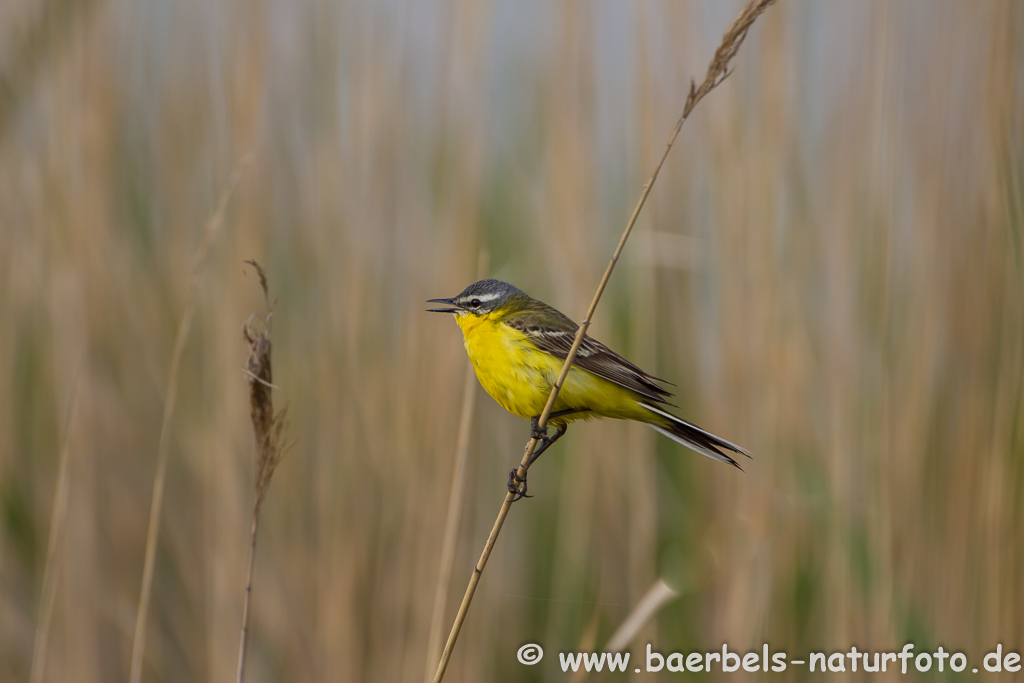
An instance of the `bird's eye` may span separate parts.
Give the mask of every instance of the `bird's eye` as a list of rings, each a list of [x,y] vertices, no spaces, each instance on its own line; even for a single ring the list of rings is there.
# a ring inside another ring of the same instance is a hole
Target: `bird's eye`
[[[481,301],[479,299],[475,298],[468,302],[470,306],[474,308],[478,307],[481,305]]]

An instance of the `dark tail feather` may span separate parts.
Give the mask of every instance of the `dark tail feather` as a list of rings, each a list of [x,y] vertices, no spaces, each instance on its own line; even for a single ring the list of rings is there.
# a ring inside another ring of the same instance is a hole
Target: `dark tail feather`
[[[714,435],[668,412],[646,402],[640,402],[642,406],[665,419],[664,423],[647,423],[655,430],[673,440],[705,456],[719,461],[728,463],[742,470],[739,464],[724,451],[728,451],[750,457],[749,453],[741,447]]]

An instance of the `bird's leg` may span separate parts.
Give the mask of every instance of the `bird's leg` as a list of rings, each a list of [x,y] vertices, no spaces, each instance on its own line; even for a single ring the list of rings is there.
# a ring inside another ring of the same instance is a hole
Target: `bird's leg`
[[[527,464],[527,468],[531,466],[536,459],[553,444],[567,432],[567,424],[563,422],[556,425],[556,431],[554,435],[548,436],[546,430],[541,432],[537,426],[538,418],[531,418],[532,434],[533,438],[539,440],[540,444],[533,452]],[[552,415],[552,417],[558,417],[575,411],[563,411]]]
[[[531,418],[531,438],[538,440],[540,444],[531,455],[525,467],[528,470],[541,454],[566,433],[568,425],[564,422],[557,425],[555,434],[549,437],[546,428],[543,432],[539,428],[539,415]],[[527,488],[526,471],[521,479],[518,475],[518,467],[509,473],[508,490],[516,496],[512,503],[522,498],[531,496],[526,495]],[[548,419],[556,418],[579,412],[586,412],[586,409],[569,409],[552,413]]]
[[[546,428],[543,432],[539,428],[539,422],[540,416],[535,416],[530,419],[531,423],[531,437],[541,441],[547,441],[547,435]],[[551,413],[548,418],[548,421],[557,418],[576,413],[587,412],[588,409],[567,409]],[[552,442],[561,436],[559,435],[552,438]]]
[[[536,426],[537,418],[531,420],[534,427],[534,438],[538,438],[542,444],[532,453],[525,467],[523,477],[518,477],[518,468],[509,471],[508,490],[515,495],[511,502],[515,502],[522,498],[533,497],[527,495],[527,487],[526,470],[535,462],[538,457],[567,431],[567,426],[564,422],[557,425],[555,434],[550,437],[538,430]]]

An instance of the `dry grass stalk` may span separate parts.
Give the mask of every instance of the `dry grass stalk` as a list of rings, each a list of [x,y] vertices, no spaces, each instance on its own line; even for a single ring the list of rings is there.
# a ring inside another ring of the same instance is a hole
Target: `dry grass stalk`
[[[61,546],[63,542],[68,503],[68,471],[70,452],[69,444],[77,393],[77,371],[72,380],[64,422],[59,460],[56,491],[54,498],[46,557],[42,583],[42,591],[30,673],[30,683],[41,683],[44,679],[44,672],[49,640],[49,629],[52,618],[62,557]]]
[[[706,75],[699,87],[692,81],[682,117],[677,127],[689,116],[696,104],[730,75],[729,65],[745,39],[749,29],[760,14],[764,12],[776,0],[751,0],[744,8],[727,30],[709,65]]]
[[[256,444],[256,465],[253,484],[254,493],[251,523],[250,550],[245,591],[236,680],[240,683],[244,680],[244,668],[248,637],[248,628],[259,515],[260,509],[272,477],[284,454],[286,447],[283,435],[286,424],[286,409],[275,414],[272,400],[271,332],[273,308],[269,298],[266,276],[260,265],[254,260],[244,261],[256,269],[265,300],[266,314],[259,325],[254,325],[251,318],[244,328],[243,334],[250,347],[246,368],[250,389],[250,413]]]
[[[453,569],[455,548],[458,528],[461,520],[465,489],[465,473],[467,465],[470,431],[478,393],[475,372],[470,364],[466,369],[463,393],[463,402],[455,452],[455,464],[451,485],[448,509],[442,541],[441,554],[429,635],[424,680],[431,681],[435,664],[440,653],[441,639],[443,626],[444,606],[447,601],[449,585]],[[483,250],[479,256],[477,274],[479,280],[486,271],[490,255]]]
[[[697,103],[728,77],[730,61],[734,58],[754,21],[774,0],[750,0],[725,33],[700,86],[691,85],[684,109],[652,174],[644,186],[637,204],[632,213],[600,282],[584,319],[581,324],[539,420],[539,429],[544,430],[560,390],[592,321],[593,316],[619,257],[664,163],[685,121]],[[434,683],[442,681],[452,652],[479,581],[515,496],[511,491],[506,495],[480,557],[475,566],[434,677]],[[540,440],[532,437],[527,445],[516,476],[525,483],[529,461]]]
[[[245,367],[250,386],[250,412],[256,440],[257,457],[254,484],[254,514],[258,512],[271,478],[283,455],[285,445],[282,436],[285,423],[285,411],[274,414],[271,389],[275,388],[272,382],[271,355],[272,345],[270,337],[272,324],[273,307],[269,300],[266,277],[260,265],[255,260],[247,260],[257,271],[265,299],[267,314],[258,328],[249,322],[243,330],[244,337],[250,345],[250,353]]]
[[[645,625],[666,605],[679,597],[679,593],[665,583],[663,579],[658,578],[652,585],[609,639],[603,651],[608,652],[621,652],[626,649]],[[574,676],[573,681],[586,679],[586,672],[580,671]],[[597,681],[602,679],[605,672],[601,671],[594,676],[593,680]],[[589,650],[594,648],[585,648]]]
[[[658,611],[668,603],[679,597],[679,593],[665,583],[663,579],[658,578],[619,627],[609,639],[606,649],[613,652],[619,652],[629,645],[643,626],[651,620]]]
[[[151,594],[156,551],[169,452],[170,426],[175,410],[177,398],[179,368],[195,311],[198,286],[212,241],[224,219],[228,202],[238,184],[242,172],[253,156],[250,152],[239,163],[220,198],[217,208],[205,226],[202,238],[197,249],[192,271],[188,298],[177,333],[170,366],[167,390],[162,418],[152,496],[141,590],[134,634],[130,670],[130,683],[139,683],[141,677],[142,659],[145,647],[146,625]]]
[[[456,459],[442,544],[441,560],[428,641],[425,680],[430,681],[434,672],[434,665],[439,655],[443,623],[444,605],[447,600],[448,587],[453,567],[456,534],[461,515],[470,428],[477,390],[475,373],[471,365],[467,370],[464,391],[464,398],[456,449]]]

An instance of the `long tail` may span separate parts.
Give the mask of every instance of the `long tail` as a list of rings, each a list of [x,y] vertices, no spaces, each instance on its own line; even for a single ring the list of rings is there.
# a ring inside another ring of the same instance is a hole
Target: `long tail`
[[[747,457],[751,457],[747,451],[736,445],[712,434],[664,410],[646,402],[639,402],[644,407],[665,419],[661,424],[653,423],[647,424],[655,430],[673,440],[705,456],[715,460],[728,463],[742,470],[738,462],[723,451],[730,451]]]

